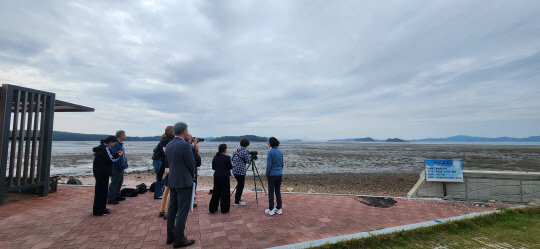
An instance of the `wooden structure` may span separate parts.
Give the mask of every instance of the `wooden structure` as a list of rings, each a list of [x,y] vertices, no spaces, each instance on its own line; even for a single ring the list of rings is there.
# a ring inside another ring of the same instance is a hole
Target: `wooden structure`
[[[55,99],[56,94],[13,85],[3,84],[0,93],[0,134],[2,138],[0,145],[0,205],[3,205],[5,193],[20,190],[36,189],[39,196],[46,196],[49,191],[50,166],[53,129],[54,112],[94,112],[93,108],[73,104]]]

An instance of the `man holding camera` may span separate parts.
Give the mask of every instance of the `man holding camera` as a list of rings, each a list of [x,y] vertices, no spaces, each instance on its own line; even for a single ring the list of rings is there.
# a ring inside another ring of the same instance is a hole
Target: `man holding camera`
[[[233,167],[232,171],[237,181],[236,192],[234,204],[236,206],[243,206],[247,204],[242,201],[242,195],[245,183],[246,168],[246,164],[248,164],[251,162],[251,158],[250,153],[247,149],[250,143],[248,139],[245,138],[240,141],[240,148],[238,148],[232,158],[232,163]]]

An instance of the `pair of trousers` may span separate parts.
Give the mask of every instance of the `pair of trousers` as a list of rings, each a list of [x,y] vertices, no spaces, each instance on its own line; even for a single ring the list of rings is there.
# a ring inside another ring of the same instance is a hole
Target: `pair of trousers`
[[[271,211],[274,207],[274,191],[275,193],[277,205],[276,208],[281,210],[282,206],[281,191],[280,191],[282,180],[282,176],[269,176],[268,179],[268,190],[269,204],[269,208]]]
[[[174,242],[178,243],[182,242],[186,240],[184,232],[188,214],[190,208],[191,200],[192,187],[185,188],[170,188],[170,197],[171,201],[169,207],[167,218],[167,238],[170,239],[174,238]]]
[[[237,181],[236,191],[234,203],[238,205],[242,196],[245,184],[245,175],[240,175],[234,174],[234,176]]]
[[[112,172],[111,183],[110,181],[108,196],[108,201],[113,201],[118,198],[121,197],[121,192],[120,192],[124,177],[124,170],[123,168],[119,168],[113,167]]]
[[[154,198],[157,198],[162,197],[163,193],[163,191],[161,183],[162,179],[162,174],[161,177],[159,173],[163,162],[160,160],[153,160],[153,165],[155,170],[156,176],[155,190],[154,194]]]
[[[107,175],[94,175],[96,183],[95,184],[95,192],[93,208],[93,214],[96,215],[100,215],[106,213],[106,206],[108,191],[109,176]]]
[[[221,213],[228,213],[230,209],[230,176],[214,176],[214,184],[213,193],[209,205],[209,213],[213,213],[217,212],[219,205],[221,208]]]

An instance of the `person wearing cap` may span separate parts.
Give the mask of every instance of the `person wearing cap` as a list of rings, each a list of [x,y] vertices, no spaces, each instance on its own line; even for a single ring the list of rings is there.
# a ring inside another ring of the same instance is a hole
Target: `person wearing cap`
[[[105,139],[100,141],[100,145],[93,148],[94,159],[93,164],[93,174],[95,178],[95,192],[93,208],[93,214],[96,216],[108,215],[110,212],[106,207],[107,198],[108,194],[108,186],[109,178],[112,174],[112,166],[113,162],[116,162],[120,159],[118,158],[123,155],[123,151],[119,151],[116,153],[111,153],[111,147],[113,147],[118,140],[115,136],[110,136]]]

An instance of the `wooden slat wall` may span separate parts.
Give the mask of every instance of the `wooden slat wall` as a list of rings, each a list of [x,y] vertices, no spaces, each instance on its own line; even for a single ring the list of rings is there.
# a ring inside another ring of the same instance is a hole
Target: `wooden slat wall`
[[[0,146],[0,153],[6,155],[2,155],[2,164],[0,168],[0,205],[3,204],[4,191],[9,191],[10,188],[23,189],[26,184],[33,188],[37,186],[42,190],[37,192],[42,196],[47,195],[48,191],[50,164],[50,148],[52,141],[52,121],[54,117],[54,94],[50,95],[39,92],[28,91],[24,88],[2,85],[2,101],[6,101],[0,105],[2,112],[0,115],[1,129],[2,137],[8,137],[8,141],[3,140]],[[11,127],[11,134],[8,132]],[[9,141],[12,143],[8,146]]]

